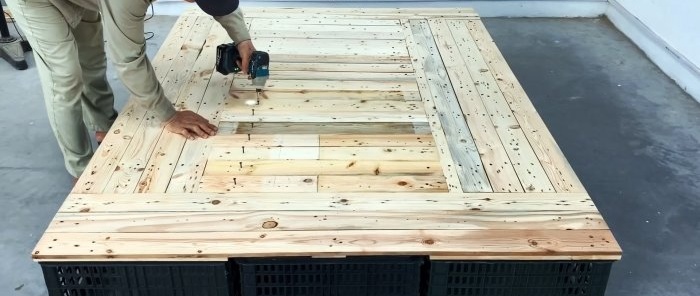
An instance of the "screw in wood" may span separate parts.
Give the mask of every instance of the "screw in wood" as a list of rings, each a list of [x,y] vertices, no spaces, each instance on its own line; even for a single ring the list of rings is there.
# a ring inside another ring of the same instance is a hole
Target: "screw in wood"
[[[252,111],[252,116],[256,115],[255,114],[255,109],[251,109]]]
[[[242,152],[244,155],[245,151],[245,146],[242,146]]]
[[[234,185],[237,185],[237,179],[235,178],[233,178]]]
[[[242,162],[239,162],[240,167],[242,170]]]
[[[251,139],[251,135],[249,134],[247,134],[248,138],[248,141],[252,140]]]

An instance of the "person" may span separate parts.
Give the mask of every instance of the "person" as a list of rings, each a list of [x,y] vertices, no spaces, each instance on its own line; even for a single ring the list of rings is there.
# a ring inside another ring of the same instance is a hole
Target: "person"
[[[114,96],[106,77],[106,65],[105,40],[108,53],[121,80],[139,106],[152,112],[168,131],[179,134],[190,139],[214,136],[218,128],[199,115],[191,111],[176,111],[164,92],[146,55],[144,31],[145,14],[152,0],[6,0],[17,22],[25,33],[33,49],[43,91],[48,118],[62,153],[67,171],[77,180],[87,166],[93,152],[88,130],[94,131],[98,143],[102,141],[118,115],[114,107]],[[207,13],[213,16],[224,28],[237,46],[242,58],[242,69],[246,69],[251,54],[255,50],[237,0],[184,0],[188,2],[196,2]]]

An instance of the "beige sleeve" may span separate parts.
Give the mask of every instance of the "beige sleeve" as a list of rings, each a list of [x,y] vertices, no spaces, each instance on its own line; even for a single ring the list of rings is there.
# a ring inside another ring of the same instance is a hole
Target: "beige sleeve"
[[[221,24],[235,44],[237,44],[243,41],[251,39],[241,8],[238,8],[233,12],[227,15],[221,16],[215,16],[214,19]]]
[[[137,103],[144,108],[155,113],[156,117],[163,121],[170,119],[176,112],[171,103],[165,95],[164,91],[146,54],[146,41],[144,35],[144,17],[150,1],[138,0],[100,0],[100,8],[103,18],[104,33],[107,44],[108,52],[123,83],[130,92]]]

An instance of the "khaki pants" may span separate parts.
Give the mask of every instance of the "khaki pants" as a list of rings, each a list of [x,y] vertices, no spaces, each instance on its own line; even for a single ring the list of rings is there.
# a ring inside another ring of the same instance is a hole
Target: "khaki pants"
[[[82,21],[75,27],[71,27],[61,12],[47,0],[6,0],[16,20],[25,33],[32,47],[42,86],[49,121],[64,157],[66,167],[70,174],[77,177],[84,171],[93,154],[88,131],[107,131],[112,125],[117,114],[114,108],[114,97],[106,77],[106,58],[100,16],[97,12],[85,10],[82,14]]]

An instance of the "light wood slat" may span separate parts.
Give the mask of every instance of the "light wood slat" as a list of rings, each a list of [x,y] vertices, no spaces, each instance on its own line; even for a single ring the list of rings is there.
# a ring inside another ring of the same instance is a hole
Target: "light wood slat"
[[[232,135],[218,135],[210,139],[214,147],[228,148],[253,147],[383,147],[387,146],[404,147],[435,147],[433,139],[428,135],[404,134],[381,135],[363,134],[344,135],[342,134],[328,134],[324,135],[310,134],[299,134],[295,135],[281,134],[276,135],[246,134],[236,134]]]
[[[216,194],[212,193],[184,194],[105,194],[101,195],[81,194],[71,194],[59,210],[60,213],[153,212],[209,212],[266,210],[271,211],[332,211],[339,210],[368,213],[374,211],[396,211],[400,212],[423,211],[457,211],[464,210],[486,212],[555,211],[577,211],[581,212],[598,211],[588,194],[580,193],[447,193],[443,194],[425,193],[404,193],[316,193],[312,195],[305,193],[236,193]]]
[[[399,24],[387,25],[372,25],[368,26],[360,25],[340,25],[328,24],[324,25],[292,24],[270,23],[269,20],[253,19],[250,31],[252,36],[259,37],[307,38],[320,39],[360,39],[364,40],[375,39],[385,40],[390,39],[398,40],[403,38]]]
[[[337,32],[321,30],[323,31],[296,30],[285,28],[280,30],[270,29],[264,30],[258,29],[250,31],[251,35],[260,38],[276,38],[283,37],[288,38],[311,39],[336,39],[340,38],[348,40],[354,39],[361,40],[402,40],[403,38],[402,33],[392,32],[378,32],[356,31],[335,31]]]
[[[359,72],[364,74],[375,73],[407,73],[411,75],[414,73],[412,65],[410,63],[402,64],[387,64],[359,63],[363,61],[355,61],[355,63],[330,63],[323,61],[304,63],[295,63],[271,61],[270,64],[270,70],[273,76],[277,76],[280,71],[298,71],[321,72]]]
[[[440,163],[436,161],[432,162],[428,161],[360,161],[350,160],[346,161],[340,160],[254,160],[250,161],[209,161],[205,170],[204,175],[253,175],[261,176],[270,175],[287,175],[291,176],[306,175],[404,175],[408,174],[417,176],[424,175],[440,175],[441,171]]]
[[[217,212],[213,213],[195,212],[191,213],[173,212],[129,213],[105,213],[77,214],[59,213],[47,229],[47,233],[71,232],[76,233],[98,233],[107,232],[132,233],[222,232],[267,231],[268,221],[275,221],[278,225],[269,231],[326,231],[349,230],[410,230],[415,229],[430,230],[505,229],[601,229],[603,219],[597,211],[582,212],[576,211],[531,211],[511,212],[453,211],[380,211],[362,212],[340,211],[276,211],[262,210],[246,212]]]
[[[275,38],[255,37],[254,35],[252,40],[258,50],[266,51],[270,52],[272,57],[276,55],[297,55],[301,54],[328,55],[337,55],[356,56],[360,55],[375,56],[407,57],[408,54],[404,43],[400,40],[365,40],[343,39],[316,39],[294,38]],[[324,58],[317,61],[327,61]],[[363,61],[358,59],[353,62]]]
[[[144,126],[152,126],[150,117],[146,115],[146,111],[131,99],[122,111],[93,157],[84,174],[80,178],[72,192],[91,193],[102,193],[111,180],[111,177],[117,168],[121,169],[120,162],[125,155],[134,156],[127,151],[133,141],[143,141],[145,130],[139,128],[145,119]],[[167,76],[172,75],[177,76],[182,71],[193,64],[200,49],[192,46],[183,47],[184,43],[192,44],[196,37],[193,33],[193,28],[198,28],[202,26],[206,26],[206,22],[197,22],[197,17],[191,16],[182,16],[176,23],[163,44],[163,49],[153,58],[153,69],[157,78],[161,81],[165,80]],[[171,87],[170,91],[179,91],[178,87]],[[174,63],[174,57],[178,57],[179,63]]]
[[[418,123],[423,122],[427,122],[427,119],[422,112],[393,112],[389,111],[383,112],[376,112],[372,111],[368,112],[330,112],[308,113],[304,114],[293,112],[289,113],[279,112],[255,112],[251,110],[247,114],[240,112],[230,111],[223,111],[221,114],[221,120],[225,121],[248,122],[254,122],[258,123],[271,122],[302,123],[322,123],[326,122],[341,123],[356,123],[360,122],[379,123],[385,122],[389,123],[404,122]],[[259,115],[256,113],[263,113]]]
[[[267,193],[282,192],[286,193],[303,192],[311,193],[312,192],[317,192],[317,176],[259,176],[237,175],[231,176],[202,176],[198,192],[220,193],[229,192],[258,192]]]
[[[213,147],[209,155],[209,161],[234,160],[312,160],[319,159],[320,149],[318,146],[314,147],[261,147],[240,145],[236,147]],[[239,143],[231,143],[234,145]]]
[[[353,19],[345,18],[342,19],[338,18],[334,19],[330,18],[288,18],[282,19],[272,18],[256,17],[255,21],[257,25],[263,28],[277,27],[293,25],[314,25],[319,26],[332,25],[355,26],[384,26],[399,25],[400,23],[398,19],[390,20]]]
[[[430,134],[430,127],[425,123],[371,123],[367,122],[361,123],[287,123],[283,122],[243,123],[221,122],[219,126],[219,135],[232,134],[236,133],[241,134],[307,134],[311,133],[326,134],[380,134],[413,133],[423,135]]]
[[[142,178],[142,182],[148,182],[139,188],[140,192],[195,192],[199,181],[204,171],[211,146],[211,139],[188,140],[175,134],[169,134],[164,143],[163,149],[170,149],[170,151],[157,154],[152,163],[161,162],[157,171],[147,171]],[[193,100],[183,107],[193,109],[212,124],[217,125],[219,121],[219,113],[233,81],[232,77],[222,75],[214,71],[208,78],[208,83],[202,81],[201,84],[206,86],[206,90],[203,94],[191,92],[189,97]],[[204,49],[209,51],[203,53],[201,57],[205,63],[216,55],[215,46],[228,41],[228,35],[221,26],[212,28],[211,35],[212,39],[208,42],[213,47]],[[180,150],[179,154],[171,152]]]
[[[431,136],[426,136],[411,134],[376,135],[369,135],[358,134],[354,135],[320,135],[320,147],[381,147],[386,146],[409,147],[435,147],[435,143]]]
[[[338,19],[360,19],[383,20],[396,20],[401,19],[422,20],[428,18],[454,18],[472,20],[479,20],[480,18],[475,15],[465,15],[461,16],[449,14],[436,14],[432,16],[429,16],[417,14],[396,14],[396,13],[363,15],[359,14],[327,14],[315,14],[305,15],[304,18],[317,19],[327,19],[331,20]],[[243,12],[247,18],[266,18],[289,19],[297,18],[299,16],[291,16],[285,13],[255,13]]]
[[[457,167],[454,162],[451,152],[449,148],[445,132],[440,121],[435,119],[437,112],[436,106],[431,99],[420,99],[424,103],[426,115],[429,120],[429,124],[433,138],[440,154],[440,159],[443,169],[443,173],[446,178],[447,185],[450,192],[463,192],[463,188],[457,171]],[[432,97],[430,89],[425,78],[425,72],[417,57],[412,60],[417,80],[417,85],[422,96],[428,98]],[[406,20],[402,20],[402,25],[404,33],[406,37],[406,44],[410,55],[414,56],[418,55],[417,48],[410,26]]]
[[[451,32],[444,21],[429,20],[429,24],[437,44],[437,49],[441,56],[449,78],[453,86],[460,109],[466,121],[483,164],[491,186],[494,192],[523,192],[524,190],[508,155],[485,108],[464,61],[461,56]]]
[[[512,112],[505,98],[499,89],[496,80],[488,70],[488,66],[468,31],[464,21],[447,21],[442,24],[449,26],[458,48],[474,81],[475,89],[479,94],[488,112],[489,117],[493,123],[497,134],[500,138],[517,173],[521,183],[526,191],[553,192],[554,189],[537,157]]]
[[[445,149],[449,150],[463,192],[488,192],[492,191],[488,178],[484,169],[469,128],[465,121],[442,61],[439,57],[430,52],[437,47],[429,27],[426,21],[410,21],[406,26],[407,42],[412,51],[411,54],[415,61],[414,65],[424,102],[426,102],[426,110],[435,109],[428,116],[433,125],[433,129],[440,128],[449,140]],[[438,121],[442,122],[440,126],[436,126]],[[447,173],[448,181],[451,174]]]
[[[272,114],[292,114],[297,113],[301,115],[312,113],[325,113],[330,114],[336,112],[397,112],[410,112],[425,117],[422,104],[417,101],[386,100],[378,99],[373,100],[352,98],[338,99],[332,97],[318,98],[286,98],[282,96],[274,98],[265,97],[261,98],[259,105],[255,105],[257,95],[250,92],[240,92],[236,94],[236,98],[230,98],[226,100],[227,106],[222,109],[225,111],[248,114],[249,116],[254,108],[256,115]]]
[[[313,134],[305,134],[293,135],[287,134],[267,135],[251,134],[253,135],[243,134],[236,134],[232,135],[218,135],[210,139],[214,148],[240,148],[241,146],[250,147],[319,147],[319,135]]]
[[[355,15],[362,16],[385,15],[394,15],[396,19],[407,18],[410,16],[414,16],[422,18],[431,17],[461,17],[478,16],[473,8],[466,7],[460,8],[449,7],[449,8],[374,8],[311,8],[307,7],[301,8],[273,7],[248,7],[244,9],[244,13],[248,14],[283,13],[287,14],[289,19],[300,18],[304,19],[315,14],[334,15]],[[269,17],[272,19],[279,19],[275,17]]]
[[[256,19],[251,22],[251,31],[301,31],[322,32],[326,32],[342,34],[350,32],[356,32],[368,34],[377,33],[403,33],[399,22],[389,25],[371,25],[367,26],[363,25],[353,25],[355,26],[327,24],[323,25],[311,24],[295,24],[283,23],[270,24],[270,20]],[[275,37],[284,38],[289,38],[283,34]],[[335,38],[338,39],[346,39],[342,35]]]
[[[345,91],[309,90],[285,91],[275,91],[263,90],[260,95],[260,100],[263,105],[269,101],[292,100],[303,101],[307,100],[314,101],[320,100],[353,101],[369,101],[373,100],[390,101],[421,101],[420,94],[416,91],[379,91],[375,90]],[[237,91],[230,93],[227,102],[230,106],[243,105],[250,105],[251,101],[256,100],[258,95],[253,91]]]
[[[319,159],[334,160],[388,160],[439,161],[439,156],[436,149],[432,147],[403,147],[386,146],[382,147],[321,147]]]
[[[583,260],[590,257],[614,259],[620,259],[620,250],[609,230],[490,230],[407,230],[347,231],[281,231],[247,232],[170,233],[46,233],[32,253],[34,260],[88,258],[98,261],[114,259],[139,259],[170,258],[175,261],[202,258],[215,258],[275,256],[388,255],[402,255],[458,256],[467,260],[469,256],[488,257],[495,260],[502,256],[516,256],[533,260],[545,260],[551,256],[565,256],[572,260]],[[75,241],[84,242],[95,242],[76,245]]]
[[[325,63],[356,63],[361,60],[363,63],[384,64],[402,64],[410,63],[410,57],[407,55],[378,55],[345,53],[337,54],[320,54],[315,51],[306,50],[293,53],[278,53],[273,50],[269,51],[270,59],[274,61],[286,63],[315,63],[322,61]]]
[[[415,82],[411,81],[373,81],[351,80],[278,80],[272,79],[274,74],[271,74],[271,79],[267,81],[265,89],[272,91],[299,91],[304,90],[309,91],[320,90],[343,91],[407,91],[411,92],[417,90]],[[252,85],[249,80],[235,80],[232,91],[255,91],[257,87]]]
[[[530,100],[487,31],[481,22],[467,22],[466,26],[484,59],[488,60],[487,66],[490,72],[496,79],[496,83],[508,104],[539,160],[551,182],[557,192],[585,192],[585,189],[576,175]]]
[[[116,172],[110,185],[115,185],[116,192],[145,192],[152,189],[158,192],[164,192],[172,176],[172,168],[182,152],[182,147],[186,139],[179,135],[166,131],[150,139],[144,139],[144,143],[151,143],[147,150],[139,147],[134,148],[139,158],[139,166]],[[185,79],[167,80],[162,84],[165,89],[178,84],[185,84],[179,96],[174,96],[176,108],[180,110],[184,109],[197,111],[214,70],[210,60],[215,58],[215,45],[226,40],[226,33],[217,26],[212,32],[213,19],[198,35],[207,36],[200,54]],[[162,126],[158,126],[162,132]]]
[[[329,176],[323,175],[318,177],[318,191],[321,192],[448,192],[447,185],[444,176],[437,175],[427,176],[416,176],[412,175],[402,176]]]
[[[415,82],[415,75],[411,73],[397,73],[385,72],[387,73],[371,72],[366,73],[358,72],[345,72],[335,71],[331,72],[313,71],[276,71],[272,70],[272,77],[276,80],[328,80],[332,81],[336,80],[345,81],[349,80],[358,81],[380,81],[403,82]]]

